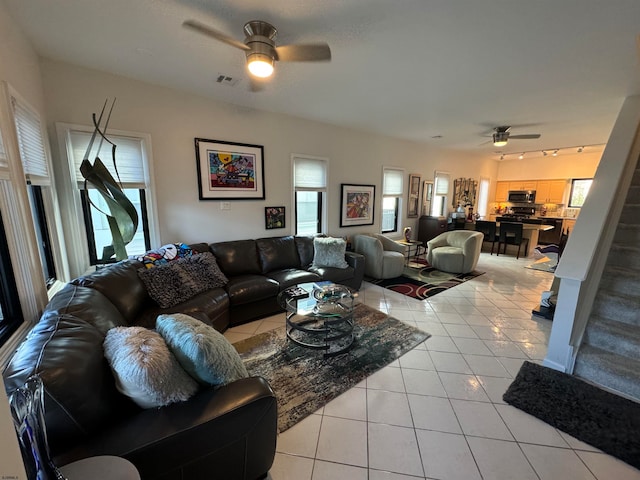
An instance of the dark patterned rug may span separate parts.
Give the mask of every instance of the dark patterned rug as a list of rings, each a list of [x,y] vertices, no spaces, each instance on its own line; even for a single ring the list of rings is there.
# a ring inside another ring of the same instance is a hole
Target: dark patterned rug
[[[265,377],[276,394],[278,405],[278,426],[280,433],[288,429],[370,375],[390,363],[430,337],[428,333],[407,325],[379,311],[359,303],[354,310],[354,323],[355,343],[347,353],[324,359],[322,352],[306,349],[287,341],[284,326],[258,335],[234,344],[245,364],[250,375]]]
[[[574,376],[525,361],[515,379],[503,396],[504,401],[585,442],[640,469],[640,404],[595,387]]]
[[[440,271],[429,265],[423,260],[416,261],[414,260],[405,267],[402,276],[390,279],[376,280],[366,279],[370,282],[380,286],[419,300],[423,300],[461,284],[478,276],[484,274],[484,272],[473,271],[467,274],[458,274]]]

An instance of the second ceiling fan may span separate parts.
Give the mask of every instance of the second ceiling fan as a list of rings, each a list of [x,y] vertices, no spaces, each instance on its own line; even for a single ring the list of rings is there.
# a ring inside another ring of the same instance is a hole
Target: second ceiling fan
[[[493,145],[497,147],[502,147],[507,145],[509,139],[536,139],[541,137],[541,134],[536,133],[534,134],[525,134],[511,135],[510,132],[511,126],[498,126],[493,129],[494,131],[492,135],[493,141]]]

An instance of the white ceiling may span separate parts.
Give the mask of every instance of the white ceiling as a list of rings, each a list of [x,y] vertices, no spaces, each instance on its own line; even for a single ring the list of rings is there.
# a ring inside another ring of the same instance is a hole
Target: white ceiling
[[[242,105],[423,142],[436,142],[440,146],[489,156],[497,150],[484,136],[496,125],[513,125],[512,133],[542,133],[539,140],[511,140],[503,152],[526,151],[605,143],[625,96],[640,93],[640,74],[637,39],[640,29],[640,0],[382,0],[116,0],[3,0],[9,11],[40,55]],[[241,40],[243,23],[256,19],[265,20],[278,27],[278,44],[326,41],[332,49],[331,63],[277,63],[274,77],[262,92],[249,91],[243,52],[180,26],[185,19],[196,19]],[[242,79],[234,88],[214,82],[219,73]]]

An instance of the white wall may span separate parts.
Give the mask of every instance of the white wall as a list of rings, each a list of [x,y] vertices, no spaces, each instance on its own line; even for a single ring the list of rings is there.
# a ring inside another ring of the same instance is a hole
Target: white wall
[[[595,148],[590,152],[590,147],[581,153],[568,153],[562,149],[558,157],[537,155],[536,157],[526,157],[522,160],[517,159],[500,161],[498,167],[498,180],[516,180],[592,178],[598,166],[603,151],[603,147]]]
[[[329,190],[328,195],[329,233],[336,235],[351,235],[357,231],[379,231],[382,166],[402,167],[408,173],[419,173],[423,180],[432,178],[435,170],[449,171],[453,177],[496,177],[497,162],[491,159],[481,160],[459,153],[441,151],[429,145],[397,140],[284,115],[248,109],[106,73],[45,59],[42,63],[49,127],[55,163],[59,161],[58,148],[55,144],[54,122],[89,124],[91,113],[98,111],[106,97],[118,97],[110,127],[117,129],[151,133],[161,240],[165,242],[217,241],[282,235],[292,233],[291,152],[329,158]],[[197,188],[194,137],[264,145],[266,200],[231,201],[231,210],[220,211],[220,201],[199,201]],[[375,226],[339,229],[340,183],[375,184],[376,190]],[[287,229],[264,230],[264,206],[287,206]],[[417,219],[404,219],[404,225],[417,225]]]

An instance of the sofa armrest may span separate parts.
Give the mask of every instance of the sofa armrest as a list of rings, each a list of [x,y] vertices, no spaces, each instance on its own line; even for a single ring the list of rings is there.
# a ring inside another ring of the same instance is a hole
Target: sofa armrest
[[[347,262],[354,270],[354,278],[351,283],[353,287],[359,290],[362,283],[364,277],[365,265],[365,257],[358,253],[349,251],[345,253],[345,258]]]
[[[163,408],[144,410],[115,427],[90,440],[83,446],[55,459],[61,465],[78,459],[96,455],[116,455],[130,460],[138,469],[143,479],[198,478],[211,477],[244,480],[255,479],[266,473],[271,466],[275,455],[277,431],[277,407],[275,395],[266,381],[258,376],[236,381],[217,389],[206,388],[187,401],[173,404]]]

